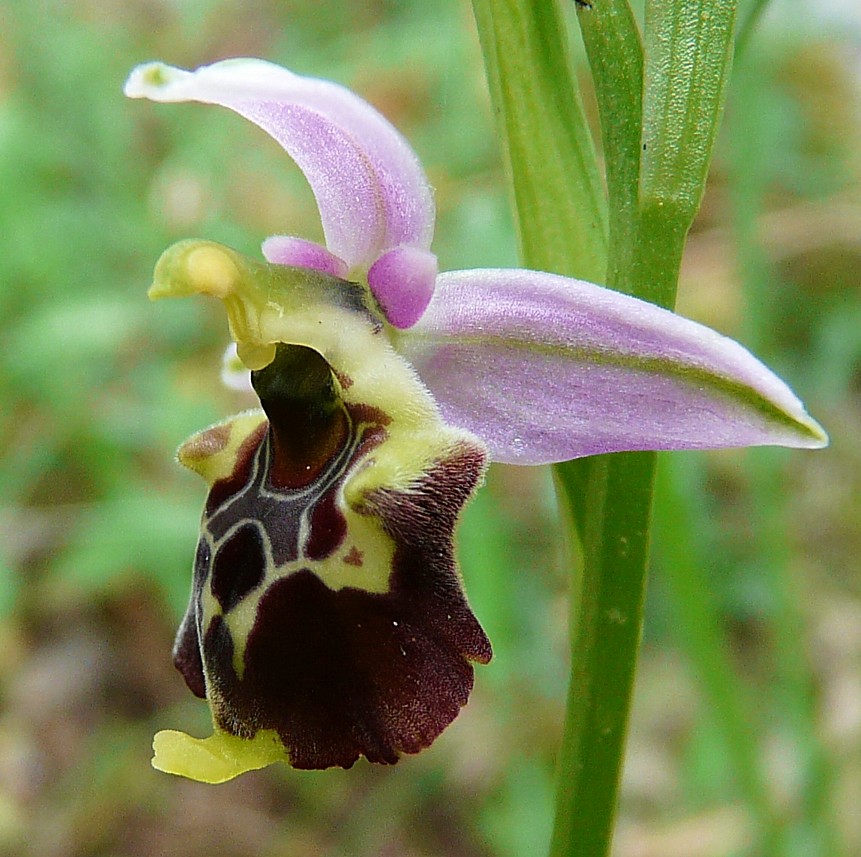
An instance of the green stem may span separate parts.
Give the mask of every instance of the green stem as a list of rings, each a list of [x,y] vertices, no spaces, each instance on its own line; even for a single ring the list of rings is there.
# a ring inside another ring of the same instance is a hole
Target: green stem
[[[656,460],[655,452],[613,454],[556,466],[560,494],[567,499],[582,488],[581,468],[587,468],[585,513],[581,525],[584,566],[581,577],[575,578],[572,601],[572,665],[564,733],[558,769],[556,820],[551,851],[553,857],[608,854],[612,837],[643,618],[643,606],[647,574],[652,497]],[[625,270],[624,285],[635,293],[647,284],[657,293],[674,293],[682,252],[675,228],[657,230],[635,264]]]
[[[733,4],[726,4],[716,14],[702,15],[701,3],[652,3],[647,5],[646,56],[643,62],[633,18],[625,0],[612,0],[579,15],[600,111],[610,194],[609,285],[672,308],[686,235],[701,201],[725,90],[731,51]],[[572,675],[561,761],[552,856],[609,853],[643,616],[651,504],[656,458],[653,452],[602,457],[591,460],[585,521],[581,523],[585,565],[572,620]],[[579,489],[582,479],[566,484],[567,465],[559,469],[563,492]],[[643,82],[637,83],[638,68],[643,68]]]
[[[551,855],[603,855],[608,853],[612,835],[642,623],[655,453],[630,453],[596,458],[589,461],[588,495],[590,512],[584,525],[584,569],[579,579],[575,578],[571,617],[572,661],[565,726],[559,762],[555,827],[551,848]],[[567,483],[568,464],[556,468],[563,498],[579,486]]]
[[[672,307],[685,238],[702,195],[728,72],[735,4],[700,0],[652,0],[647,4],[646,63],[628,0],[601,0],[579,14],[599,104],[610,198],[609,286]],[[605,856],[610,848],[642,622],[656,454],[626,453],[558,465],[555,476],[571,532],[582,538],[584,566],[572,574],[572,663],[564,737],[559,760],[555,826],[551,854]],[[583,230],[604,237],[597,223],[597,203],[578,211],[578,200],[594,200],[593,158],[580,103],[572,86],[557,5],[543,0],[473,0],[494,106],[504,141],[526,265],[601,280],[604,243],[592,255],[573,250]],[[574,125],[561,134],[558,119]]]

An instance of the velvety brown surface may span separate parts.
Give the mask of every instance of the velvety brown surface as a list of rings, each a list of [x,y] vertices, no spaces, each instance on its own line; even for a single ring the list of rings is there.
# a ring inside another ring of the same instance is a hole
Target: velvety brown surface
[[[215,617],[206,631],[203,648],[210,683],[209,696],[220,728],[249,737],[261,729],[275,729],[281,737],[296,768],[350,767],[361,754],[375,762],[394,763],[402,752],[413,753],[429,745],[455,717],[468,698],[474,678],[470,661],[488,662],[491,646],[465,601],[453,558],[452,535],[459,511],[483,472],[482,451],[464,445],[451,459],[435,464],[410,493],[380,491],[368,498],[368,513],[378,515],[396,545],[389,593],[379,594],[348,588],[333,592],[309,569],[281,578],[264,594],[246,646],[244,674],[240,680],[233,666],[234,644],[222,617]],[[240,565],[234,571],[239,579],[246,573]]]

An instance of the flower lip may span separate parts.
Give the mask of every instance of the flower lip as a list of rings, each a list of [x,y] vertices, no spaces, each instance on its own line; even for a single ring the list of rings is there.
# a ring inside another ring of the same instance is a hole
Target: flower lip
[[[175,645],[175,662],[194,693],[205,695],[213,711],[216,734],[202,743],[176,732],[157,735],[155,765],[163,770],[218,782],[282,757],[298,768],[350,767],[360,755],[388,765],[429,745],[457,714],[472,690],[473,662],[487,663],[491,646],[464,599],[451,540],[460,512],[483,475],[486,458],[482,445],[433,418],[424,389],[407,373],[397,394],[370,400],[368,379],[339,380],[317,350],[279,343],[273,362],[251,375],[269,421],[247,414],[205,431],[182,447],[179,458],[211,482],[196,559],[192,598]],[[424,408],[427,414],[412,432],[409,421]]]

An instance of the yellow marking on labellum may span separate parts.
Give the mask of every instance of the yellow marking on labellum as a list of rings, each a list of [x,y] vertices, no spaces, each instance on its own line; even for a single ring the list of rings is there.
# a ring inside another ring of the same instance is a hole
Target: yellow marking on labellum
[[[231,610],[223,618],[233,642],[233,654],[232,663],[238,679],[242,680],[244,676],[245,664],[245,653],[248,637],[255,623],[259,603],[266,590],[266,586],[261,586],[256,591],[249,593]]]
[[[194,738],[182,732],[171,730],[160,731],[154,736],[152,766],[160,771],[211,784],[222,783],[248,771],[260,769],[280,760],[287,761],[284,748],[275,730],[261,730],[251,739],[240,738],[216,729],[212,736],[202,739]]]
[[[201,595],[201,606],[202,614],[205,618],[205,625],[203,630],[205,634],[208,627],[214,617],[222,615],[222,608],[212,592],[209,583],[203,589]]]
[[[271,583],[282,577],[299,570],[300,566],[295,562],[277,569],[274,564],[271,546],[268,538],[264,538],[264,546],[266,569],[263,581],[234,605],[222,618],[233,640],[233,666],[239,681],[243,679],[245,667],[245,653],[248,637],[252,630],[256,621],[259,603]],[[214,603],[216,611],[221,612],[216,600],[212,595],[208,586],[206,590],[211,600],[206,601],[206,610]],[[207,624],[210,620],[210,614],[206,611]]]
[[[272,561],[270,545],[266,544],[267,570],[262,584],[247,594],[222,617],[233,640],[233,666],[240,681],[244,674],[247,639],[255,624],[259,604],[271,584],[285,577],[303,570],[309,570],[331,590],[336,591],[347,587],[375,594],[384,594],[390,590],[389,581],[393,566],[395,544],[383,530],[377,519],[340,507],[346,518],[351,547],[344,547],[325,559],[313,561],[301,557],[277,568]],[[202,605],[207,627],[214,616],[223,614],[208,585],[204,590]],[[358,550],[362,555],[364,561],[358,565],[345,559]]]
[[[305,561],[303,567],[312,571],[328,588],[337,591],[345,587],[350,587],[373,593],[381,594],[389,591],[389,580],[392,570],[395,546],[393,541],[383,530],[377,518],[360,514],[341,505],[341,510],[346,516],[349,542],[331,556],[316,562]],[[359,565],[344,559],[357,550],[363,555],[363,562]]]
[[[182,444],[177,452],[177,460],[185,467],[197,473],[210,485],[232,475],[237,462],[238,453],[245,440],[265,422],[266,418],[262,411],[254,410],[239,414],[197,433]]]

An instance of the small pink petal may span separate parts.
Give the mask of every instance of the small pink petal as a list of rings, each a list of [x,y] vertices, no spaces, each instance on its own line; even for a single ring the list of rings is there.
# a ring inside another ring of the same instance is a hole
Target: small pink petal
[[[348,271],[348,264],[321,245],[301,238],[289,236],[273,236],[263,241],[262,250],[265,259],[274,264],[311,269],[342,279],[346,278]]]
[[[396,328],[405,329],[414,325],[420,319],[432,298],[438,269],[437,258],[433,253],[414,246],[401,246],[384,254],[373,264],[368,273],[369,286],[388,321]]]

